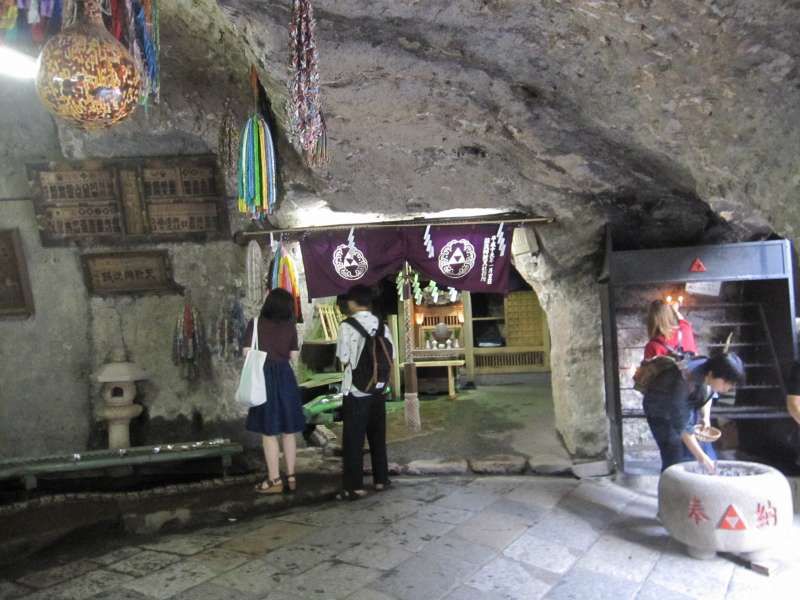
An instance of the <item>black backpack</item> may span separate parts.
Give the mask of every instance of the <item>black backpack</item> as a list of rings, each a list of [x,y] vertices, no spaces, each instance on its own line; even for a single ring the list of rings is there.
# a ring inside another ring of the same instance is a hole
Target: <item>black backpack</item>
[[[386,392],[390,379],[392,362],[392,355],[387,346],[387,341],[384,334],[385,324],[381,322],[378,327],[374,336],[370,335],[356,319],[349,318],[343,321],[351,326],[365,338],[365,344],[360,356],[358,362],[352,370],[352,378],[353,384],[359,391],[370,394]]]

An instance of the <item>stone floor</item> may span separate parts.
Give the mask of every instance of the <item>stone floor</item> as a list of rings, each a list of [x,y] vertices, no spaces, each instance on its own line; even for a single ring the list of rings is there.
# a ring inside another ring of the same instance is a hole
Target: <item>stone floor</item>
[[[0,599],[191,600],[295,600],[348,598],[354,600],[592,599],[748,599],[768,597],[772,600],[796,599],[800,575],[800,521],[796,525],[786,546],[794,562],[772,579],[752,572],[726,558],[698,562],[685,556],[655,520],[655,495],[649,485],[635,491],[605,480],[524,477],[397,478],[393,489],[353,503],[334,502],[278,515],[222,524],[217,527],[155,538],[97,539],[30,562],[0,579]]]
[[[409,432],[405,424],[403,402],[387,404],[387,440],[390,461],[403,464],[419,460],[477,459],[499,455],[512,455],[528,457],[532,464],[560,465],[567,468],[571,465],[571,460],[556,432],[554,421],[554,409],[549,375],[531,375],[514,385],[479,385],[476,389],[460,390],[456,401],[452,401],[445,397],[426,397],[419,403],[423,430],[415,433]],[[340,436],[341,424],[336,424],[334,431]]]

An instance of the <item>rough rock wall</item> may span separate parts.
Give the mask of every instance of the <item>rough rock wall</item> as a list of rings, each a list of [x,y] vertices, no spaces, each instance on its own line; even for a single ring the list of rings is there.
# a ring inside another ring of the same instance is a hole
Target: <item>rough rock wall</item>
[[[535,231],[531,228],[520,228],[515,231],[513,250],[515,267],[535,290],[546,313],[551,337],[551,377],[556,427],[568,451],[575,456],[595,457],[604,453],[608,443],[608,425],[605,412],[605,397],[603,385],[602,329],[598,287],[596,280],[597,265],[591,260],[573,269],[566,269],[545,249],[546,240],[564,235],[557,225],[541,227]]]
[[[41,247],[32,206],[28,200],[8,200],[28,197],[29,193],[23,164],[25,159],[36,160],[58,156],[59,152],[53,124],[37,102],[32,102],[32,84],[17,82],[12,86],[4,86],[0,99],[0,229],[20,228],[23,250],[29,269],[35,312],[35,318],[24,320],[0,320],[0,457],[19,454],[46,454],[69,448],[84,448],[89,437],[89,419],[75,417],[89,413],[89,402],[87,374],[90,369],[90,345],[87,333],[89,320],[88,296],[84,287],[77,253],[73,250],[45,249]],[[27,103],[31,103],[28,111],[17,111]]]
[[[101,402],[98,385],[91,383],[91,375],[118,346],[150,373],[151,380],[139,384],[140,399],[147,412],[131,426],[134,444],[228,435],[243,439],[241,416],[230,400],[238,377],[238,361],[213,359],[204,378],[187,383],[172,362],[172,335],[184,299],[178,295],[102,298],[87,296],[80,265],[80,255],[87,251],[102,251],[108,248],[42,248],[39,238],[24,163],[46,159],[173,155],[217,152],[218,128],[229,98],[239,124],[253,107],[247,81],[247,50],[229,43],[223,20],[198,11],[187,25],[190,3],[168,4],[163,12],[163,67],[166,73],[186,73],[184,77],[163,77],[161,104],[138,110],[131,119],[106,132],[83,133],[55,122],[40,106],[31,82],[2,81],[0,112],[0,228],[21,227],[37,313],[26,321],[0,319],[0,457],[65,452],[106,445],[104,425],[95,418]],[[207,324],[218,317],[220,309],[243,284],[244,251],[229,240],[205,244],[153,244],[134,247],[168,249],[176,282],[192,292],[193,300]],[[298,160],[284,140],[279,141],[284,173],[292,173]],[[183,34],[198,26],[216,43],[198,48],[197,38]],[[234,229],[243,225],[235,212],[230,212]]]

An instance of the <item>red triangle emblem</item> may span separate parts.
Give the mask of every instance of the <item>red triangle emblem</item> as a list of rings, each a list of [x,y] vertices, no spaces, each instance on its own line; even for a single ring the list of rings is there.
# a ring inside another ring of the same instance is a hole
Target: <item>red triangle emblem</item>
[[[697,273],[706,272],[706,268],[704,264],[700,259],[701,258],[696,258],[691,265],[690,272]]]
[[[718,525],[718,529],[739,531],[748,529],[745,522],[739,515],[736,509],[733,505],[729,505]]]

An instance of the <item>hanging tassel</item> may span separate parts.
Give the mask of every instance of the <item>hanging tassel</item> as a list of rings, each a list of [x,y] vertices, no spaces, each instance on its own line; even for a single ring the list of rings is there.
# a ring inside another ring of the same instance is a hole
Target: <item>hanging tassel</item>
[[[123,23],[123,8],[119,0],[111,0],[110,6],[111,14],[111,33],[118,41],[123,42],[123,37],[124,26]]]
[[[220,122],[218,133],[218,152],[219,162],[226,179],[237,176],[238,158],[238,149],[239,145],[238,141],[239,133],[234,125],[235,119],[231,105],[230,97],[225,102],[223,113]]]
[[[327,144],[327,128],[324,116],[321,111],[319,114],[320,118],[319,134],[310,155],[307,155],[307,160],[311,166],[323,166],[329,162],[329,158]]]
[[[253,115],[245,124],[240,137],[240,155],[237,179],[238,203],[239,211],[248,214],[255,219],[263,219],[265,215],[273,213],[277,205],[277,183],[274,145],[269,128],[265,120],[260,115]]]
[[[127,41],[127,47],[141,76],[140,103],[142,98],[146,93],[146,73],[142,58],[142,53],[137,34],[134,5],[134,0],[124,0],[125,14],[125,34]],[[65,1],[73,2],[76,0],[66,0]]]
[[[259,244],[255,241],[251,241],[248,245],[246,263],[247,285],[247,290],[246,295],[248,303],[253,306],[259,305],[263,301],[264,295],[263,283],[264,279],[263,272],[263,255]]]
[[[230,321],[231,325],[230,333],[231,339],[234,349],[233,354],[236,356],[241,356],[243,346],[245,345],[243,339],[246,329],[247,323],[244,308],[238,300],[234,300],[231,307]]]
[[[148,24],[148,20],[144,3],[135,2],[135,25],[137,38],[144,68],[143,76],[146,81],[143,96],[140,102],[146,105],[152,95],[154,98],[158,86],[159,72],[159,63],[157,47],[153,40],[151,28]]]
[[[189,341],[189,351],[187,355],[188,359],[194,356],[190,341],[194,339],[195,330],[192,306],[188,303],[184,304],[183,325],[183,339]]]

